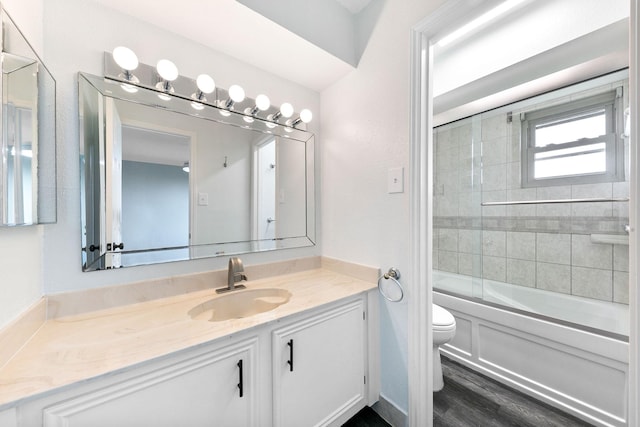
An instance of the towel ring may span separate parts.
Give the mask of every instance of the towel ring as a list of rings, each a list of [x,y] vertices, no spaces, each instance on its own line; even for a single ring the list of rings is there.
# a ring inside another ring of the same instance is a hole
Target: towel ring
[[[391,267],[388,272],[378,278],[378,289],[382,296],[386,299],[391,302],[400,302],[404,296],[404,292],[403,288],[398,279],[401,277],[399,270],[393,267]],[[384,277],[385,281],[390,279],[395,282],[400,292],[400,297],[396,299],[389,297],[383,290],[381,285],[381,281]]]

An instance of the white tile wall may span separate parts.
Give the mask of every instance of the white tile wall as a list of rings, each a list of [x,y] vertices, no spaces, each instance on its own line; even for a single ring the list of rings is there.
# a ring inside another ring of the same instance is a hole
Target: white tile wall
[[[612,188],[612,183],[602,183],[598,184],[572,185],[572,198],[578,199],[589,198],[611,198],[613,193]],[[571,204],[571,216],[603,217],[609,217],[613,214],[612,203],[604,202],[597,203],[577,203]]]
[[[482,202],[489,202],[506,201],[506,190],[492,191],[485,191],[483,188],[482,195]],[[506,206],[486,206],[482,208],[482,217],[502,216],[506,216]]]
[[[482,277],[491,280],[506,282],[506,258],[502,257],[490,256],[482,256],[482,266],[483,268],[482,273]]]
[[[440,270],[454,273],[458,273],[458,252],[439,250],[438,253],[438,267]]]
[[[446,251],[458,252],[458,229],[444,229],[440,229],[439,236],[438,248],[441,250]]]
[[[506,256],[509,258],[534,261],[536,260],[536,233],[528,232],[507,232],[506,237],[507,251]]]
[[[482,254],[488,256],[502,257],[506,257],[506,231],[486,231],[486,230],[482,232]]]
[[[481,230],[461,229],[458,232],[459,252],[463,253],[474,254],[481,254],[482,244],[481,245],[483,232]]]
[[[537,206],[533,204],[524,204],[522,205],[510,205],[506,206],[506,215],[512,217],[536,217],[536,210]],[[536,200],[536,189],[512,189],[507,191],[506,196],[508,201],[519,201]]]
[[[460,274],[477,277],[482,277],[482,257],[478,254],[460,253],[458,261],[459,263],[458,269]]]
[[[629,272],[629,245],[613,245],[613,269],[616,271]]]
[[[589,235],[580,235],[574,234],[571,236],[572,242],[571,257],[572,255],[571,263],[573,266],[586,267],[601,269],[612,270],[613,266],[613,245],[605,244],[592,243]]]
[[[495,165],[483,166],[482,173],[482,187],[483,191],[487,191],[506,190],[507,186],[506,184],[507,174],[506,169],[504,164],[499,165]]]
[[[510,125],[508,126],[507,120],[505,115],[497,115],[490,112],[481,115],[482,121],[482,133],[481,133],[483,141],[490,140],[507,136]]]
[[[530,287],[536,287],[536,265],[535,261],[531,261],[507,258],[506,262],[507,274],[507,282],[512,284]]]
[[[537,233],[536,258],[538,262],[543,262],[559,264],[570,264],[571,260],[571,234]]]
[[[576,267],[572,267],[571,278],[572,289],[571,293],[575,295],[609,301],[613,301],[613,275],[611,270],[604,270],[592,268]]]
[[[505,164],[507,160],[507,140],[506,136],[495,139],[483,139],[482,150],[482,163],[484,167],[491,165]]]
[[[538,262],[536,264],[536,283],[538,288],[560,293],[571,294],[571,267],[567,265],[554,264]]]
[[[629,273],[625,272],[615,271],[613,273],[613,301],[618,303],[629,304]]]
[[[556,186],[554,187],[538,187],[536,190],[536,200],[558,200],[571,199],[571,186]],[[546,204],[536,205],[536,215],[542,217],[569,217],[571,214],[571,204],[566,204]]]

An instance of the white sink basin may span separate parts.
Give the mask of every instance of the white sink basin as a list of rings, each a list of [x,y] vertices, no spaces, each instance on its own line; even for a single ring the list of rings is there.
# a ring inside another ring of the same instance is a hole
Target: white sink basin
[[[274,288],[266,288],[262,289],[250,289],[237,291],[209,300],[194,307],[188,312],[189,316],[195,320],[206,320],[214,322],[247,317],[272,310],[289,301],[291,294],[288,290]]]

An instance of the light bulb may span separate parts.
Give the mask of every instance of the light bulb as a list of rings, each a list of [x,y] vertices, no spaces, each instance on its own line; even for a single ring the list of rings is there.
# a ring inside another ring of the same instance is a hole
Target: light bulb
[[[270,102],[269,98],[265,95],[261,94],[256,97],[256,106],[259,110],[264,111],[268,110],[270,106]]]
[[[166,59],[163,59],[157,62],[157,71],[160,76],[166,81],[171,81],[175,80],[178,76],[178,69],[174,63]]]
[[[232,85],[229,89],[229,97],[235,102],[241,102],[243,101],[245,97],[245,93],[243,88],[238,85]]]
[[[301,121],[305,123],[309,123],[312,119],[313,116],[311,111],[308,109],[303,109],[300,113],[300,117]]]
[[[287,118],[291,117],[294,111],[294,110],[293,106],[289,103],[284,102],[280,107],[280,111],[282,116],[286,118]]]
[[[134,70],[138,67],[139,63],[138,59],[135,53],[130,49],[124,46],[119,46],[113,49],[112,55],[114,60],[118,66],[125,70],[130,71]]]
[[[212,93],[215,89],[215,83],[212,77],[206,74],[199,74],[196,80],[197,86],[200,91],[206,94]]]

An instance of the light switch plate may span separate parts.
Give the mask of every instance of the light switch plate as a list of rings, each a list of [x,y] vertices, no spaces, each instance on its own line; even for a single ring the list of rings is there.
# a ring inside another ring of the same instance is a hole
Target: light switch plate
[[[400,167],[396,168],[392,168],[388,169],[388,194],[397,193],[403,193],[404,191],[403,179],[404,171],[404,167]]]
[[[201,206],[208,206],[208,193],[198,193],[198,205]]]

